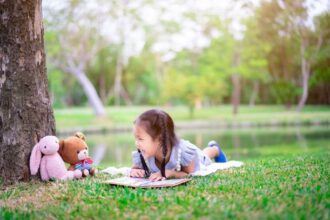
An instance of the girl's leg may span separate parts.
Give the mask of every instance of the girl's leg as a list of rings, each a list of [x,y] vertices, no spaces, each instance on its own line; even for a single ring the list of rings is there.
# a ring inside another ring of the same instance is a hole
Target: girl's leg
[[[208,143],[208,147],[203,150],[206,155],[209,156],[210,159],[215,159],[215,162],[227,162],[227,160],[226,156],[222,150],[221,149],[219,145],[216,141],[211,141]]]
[[[219,151],[218,148],[212,147],[207,147],[203,149],[203,151],[211,160],[215,158],[215,157],[219,155]]]

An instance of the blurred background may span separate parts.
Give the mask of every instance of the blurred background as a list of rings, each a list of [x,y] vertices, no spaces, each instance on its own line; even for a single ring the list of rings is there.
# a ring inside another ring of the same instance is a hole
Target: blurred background
[[[98,164],[106,166],[110,164],[130,165],[130,151],[134,150],[134,138],[131,132],[132,120],[146,109],[157,107],[162,108],[172,115],[177,126],[180,136],[202,147],[211,139],[219,141],[228,152],[230,159],[245,160],[253,158],[303,152],[329,150],[330,95],[330,3],[326,0],[239,0],[235,1],[157,0],[93,0],[43,0],[44,30],[49,88],[56,119],[57,133],[64,137],[80,130],[86,133],[93,156]]]

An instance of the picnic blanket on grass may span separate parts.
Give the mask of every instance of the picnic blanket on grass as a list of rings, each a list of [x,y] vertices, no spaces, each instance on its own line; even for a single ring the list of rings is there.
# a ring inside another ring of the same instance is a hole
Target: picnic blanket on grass
[[[244,163],[240,161],[236,161],[232,160],[224,163],[213,163],[210,165],[203,167],[199,170],[189,175],[192,176],[206,176],[211,174],[219,170],[223,170],[236,167],[241,167],[243,164]],[[123,167],[119,168],[115,167],[109,167],[101,171],[101,173],[106,173],[112,175],[116,175],[121,174],[127,176],[129,175],[131,168],[129,167]]]

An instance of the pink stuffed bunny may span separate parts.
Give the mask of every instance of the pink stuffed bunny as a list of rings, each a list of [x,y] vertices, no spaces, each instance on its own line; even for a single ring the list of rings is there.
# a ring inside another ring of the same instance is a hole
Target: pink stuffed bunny
[[[37,173],[40,165],[40,172],[42,180],[48,180],[53,178],[55,179],[64,180],[76,178],[81,178],[82,174],[80,170],[71,171],[67,171],[63,160],[58,153],[59,147],[59,141],[57,137],[53,136],[45,136],[35,145],[32,151],[30,159],[30,170],[32,175],[38,174]],[[42,158],[42,154],[44,155]]]

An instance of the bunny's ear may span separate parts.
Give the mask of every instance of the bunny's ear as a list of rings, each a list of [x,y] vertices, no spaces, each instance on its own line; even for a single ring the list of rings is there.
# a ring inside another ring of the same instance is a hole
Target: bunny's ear
[[[41,152],[39,148],[39,143],[37,143],[34,147],[31,154],[30,159],[30,170],[32,175],[35,175],[38,171],[41,160],[41,156],[42,156]]]

